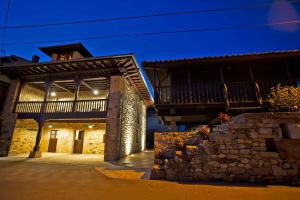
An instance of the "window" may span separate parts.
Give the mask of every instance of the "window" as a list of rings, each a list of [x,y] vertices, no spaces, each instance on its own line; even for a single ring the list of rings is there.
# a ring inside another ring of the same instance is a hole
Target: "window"
[[[76,130],[75,133],[75,140],[83,140],[84,132],[83,130]]]
[[[50,139],[57,139],[58,137],[58,130],[51,130],[50,133]]]
[[[71,60],[72,58],[72,56],[73,52],[68,52],[66,53],[62,53],[58,54],[57,59],[59,61]]]
[[[282,138],[285,139],[290,139],[288,132],[287,125],[285,124],[280,124],[280,128],[282,133]]]
[[[278,152],[278,150],[275,142],[273,138],[267,138],[269,139],[265,139],[266,149],[267,147],[267,152]]]

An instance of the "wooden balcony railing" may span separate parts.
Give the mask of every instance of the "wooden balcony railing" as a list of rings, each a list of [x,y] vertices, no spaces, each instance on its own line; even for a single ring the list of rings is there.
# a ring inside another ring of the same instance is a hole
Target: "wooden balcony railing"
[[[296,83],[292,81],[285,81],[273,81],[243,82],[221,83],[202,83],[187,85],[178,85],[168,86],[156,87],[155,94],[155,98],[156,104],[206,104],[223,103],[225,102],[227,106],[231,103],[254,102],[262,103],[262,101],[266,101],[267,97],[271,90],[271,88],[277,86],[278,84],[285,85],[295,85]]]
[[[98,100],[89,100],[67,101],[51,101],[43,102],[39,101],[33,102],[17,102],[16,105],[15,109],[15,113],[60,113],[81,112],[104,112],[106,111],[107,99],[102,99]]]

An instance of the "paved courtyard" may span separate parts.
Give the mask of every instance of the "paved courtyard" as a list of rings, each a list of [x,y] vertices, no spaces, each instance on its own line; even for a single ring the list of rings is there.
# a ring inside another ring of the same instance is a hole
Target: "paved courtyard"
[[[32,200],[43,199],[74,199],[78,200],[83,199],[128,199],[132,200],[137,199],[206,199],[222,199],[226,200],[239,199],[253,199],[257,200],[264,199],[299,199],[300,195],[300,188],[296,187],[282,186],[248,185],[228,185],[224,184],[194,183],[182,183],[158,181],[154,181],[139,179],[131,180],[111,178],[95,169],[98,167],[105,167],[114,170],[125,170],[131,168],[143,169],[148,166],[150,161],[146,158],[151,155],[150,151],[145,154],[138,154],[126,158],[117,163],[107,163],[103,162],[103,157],[96,155],[62,155],[44,154],[43,158],[34,160],[29,160],[24,157],[18,157],[0,158],[0,199],[7,200],[14,199],[19,200],[28,199]]]

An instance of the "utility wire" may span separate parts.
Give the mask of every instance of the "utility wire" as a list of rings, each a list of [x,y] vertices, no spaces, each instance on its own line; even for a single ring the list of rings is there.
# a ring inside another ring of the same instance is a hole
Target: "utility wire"
[[[267,3],[247,4],[236,7],[221,8],[209,9],[204,9],[196,10],[181,12],[158,13],[157,13],[145,15],[131,16],[121,17],[105,18],[99,19],[83,20],[79,21],[63,22],[54,23],[38,24],[18,25],[12,26],[0,27],[0,29],[5,29],[3,28],[10,29],[33,28],[40,27],[47,27],[56,26],[69,25],[80,24],[93,23],[111,21],[131,20],[134,19],[142,19],[156,17],[172,16],[181,15],[195,14],[199,13],[220,12],[231,11],[247,9],[251,9],[263,7],[269,7],[275,4],[276,4],[280,5],[283,1],[277,1],[274,3]],[[296,3],[300,2],[300,0],[287,0],[286,2],[292,3]]]
[[[239,29],[243,29],[260,28],[264,27],[280,25],[284,25],[300,23],[300,20],[296,19],[298,20],[284,21],[271,23],[259,24],[253,24],[241,25],[222,27],[209,28],[195,29],[187,29],[172,31],[151,32],[141,33],[126,34],[114,35],[108,35],[89,37],[78,38],[62,40],[37,41],[27,42],[23,42],[5,43],[6,46],[19,45],[40,44],[52,43],[59,42],[83,41],[86,40],[107,39],[115,38],[130,37],[144,36],[157,35],[173,34],[182,33],[198,32],[219,31],[232,30]]]
[[[1,45],[1,55],[5,55],[4,47],[5,35],[6,35],[7,23],[8,19],[9,11],[11,0],[8,0],[7,13],[6,11],[5,22],[3,29],[3,33]]]

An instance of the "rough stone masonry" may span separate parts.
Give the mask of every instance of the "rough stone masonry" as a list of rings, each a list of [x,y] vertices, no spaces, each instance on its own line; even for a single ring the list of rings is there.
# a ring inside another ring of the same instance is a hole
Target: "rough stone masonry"
[[[289,135],[289,127],[293,127],[300,123],[300,113],[262,113],[248,114],[246,113],[233,118],[231,122],[223,124],[215,128],[211,134],[209,140],[203,140],[193,133],[188,132],[156,133],[155,138],[155,164],[152,170],[151,177],[153,179],[180,181],[217,181],[258,182],[269,183],[300,184],[300,135],[295,134],[295,128]],[[294,138],[289,138],[291,134]]]

